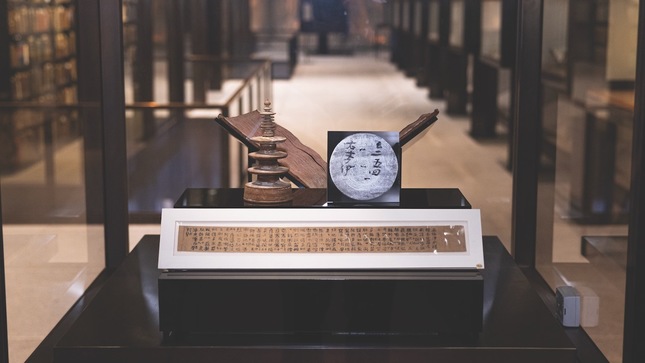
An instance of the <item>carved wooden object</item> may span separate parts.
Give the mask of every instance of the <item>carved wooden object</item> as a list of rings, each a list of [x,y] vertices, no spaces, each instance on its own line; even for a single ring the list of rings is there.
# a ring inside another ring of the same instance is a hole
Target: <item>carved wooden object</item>
[[[287,176],[298,186],[309,188],[327,188],[327,163],[317,152],[305,145],[294,135],[288,130],[275,123],[275,134],[282,135],[285,139],[278,149],[286,151],[288,156],[279,160],[279,164],[288,168]],[[259,111],[254,111],[235,117],[225,117],[221,115],[215,120],[232,135],[243,143],[251,150],[259,150],[260,144],[254,141],[252,137],[261,135],[262,131],[260,127],[263,117]],[[426,130],[437,121],[438,109],[431,113],[421,115],[417,120],[404,127],[400,132],[400,143],[402,147]]]
[[[317,152],[300,142],[300,140],[289,131],[280,125],[276,124],[275,132],[287,139],[277,148],[287,151],[287,156],[279,161],[280,164],[289,168],[288,173],[289,179],[299,186],[309,188],[326,188],[326,183],[327,163]],[[257,150],[260,145],[253,141],[252,137],[261,134],[260,124],[263,116],[257,110],[252,112],[235,117],[225,117],[221,115],[215,120],[235,137],[243,143],[251,150]]]
[[[271,111],[271,102],[267,100],[264,104],[265,106],[264,111],[260,113],[262,117],[260,128],[263,131],[261,135],[252,137],[250,140],[259,145],[259,150],[248,155],[257,162],[254,165],[248,168],[248,172],[255,176],[255,180],[246,184],[244,188],[244,200],[248,202],[268,204],[290,202],[293,198],[293,194],[291,188],[291,184],[280,179],[289,171],[289,167],[279,165],[278,160],[286,158],[288,153],[282,150],[277,150],[277,145],[286,141],[285,137],[276,135],[275,131],[276,127],[274,120],[275,113]]]

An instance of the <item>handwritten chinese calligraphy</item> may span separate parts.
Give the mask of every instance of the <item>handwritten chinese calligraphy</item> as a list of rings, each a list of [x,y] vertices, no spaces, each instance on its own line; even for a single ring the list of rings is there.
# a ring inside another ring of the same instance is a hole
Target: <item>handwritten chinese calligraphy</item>
[[[354,253],[427,252],[442,253],[463,252],[467,251],[464,225],[442,225],[436,226],[343,227],[231,227],[209,226],[179,226],[178,251],[183,252],[241,252],[264,253]]]
[[[342,194],[352,199],[364,201],[377,198],[387,192],[393,185],[398,175],[399,164],[396,153],[390,144],[382,137],[374,133],[353,133],[341,140],[334,148],[330,156],[329,169],[330,176],[334,184]]]

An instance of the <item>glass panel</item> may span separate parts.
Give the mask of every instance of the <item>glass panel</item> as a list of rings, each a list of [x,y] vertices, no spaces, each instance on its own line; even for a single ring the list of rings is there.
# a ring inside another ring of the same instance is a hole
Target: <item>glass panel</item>
[[[81,59],[98,59],[98,40],[91,37],[97,29],[79,32],[80,23],[77,14],[77,3],[73,1],[35,2],[0,1],[0,16],[7,17],[9,26],[0,30],[0,59],[9,54],[9,66],[0,72],[0,176],[7,299],[10,362],[23,362],[104,268],[104,245],[102,171],[101,136],[100,105],[91,96],[101,77],[94,64],[82,63]]]
[[[355,129],[399,130],[425,113],[440,109],[440,122],[406,152],[402,175],[404,188],[433,187],[461,188],[473,204],[483,209],[485,233],[497,235],[507,244],[510,239],[510,173],[503,167],[507,152],[505,143],[473,143],[464,128],[469,124],[462,118],[451,117],[444,112],[444,102],[427,99],[428,89],[417,85],[375,51],[375,41],[386,44],[382,37],[371,37],[372,33],[387,36],[382,27],[385,20],[405,14],[408,19],[416,1],[381,2],[377,1],[309,0],[305,2],[292,0],[208,1],[150,1],[149,9],[141,12],[141,0],[136,11],[137,28],[148,21],[152,23],[151,42],[154,46],[152,111],[154,121],[147,137],[141,137],[144,127],[135,112],[147,105],[128,99],[128,150],[131,221],[158,223],[160,208],[172,205],[186,188],[241,187],[246,180],[246,148],[223,132],[213,119],[220,113],[231,116],[257,109],[266,96],[272,100],[277,122],[286,127],[303,143],[325,157],[327,131]],[[415,51],[423,53],[423,39],[399,32],[396,43],[402,53],[401,62],[412,63]],[[247,61],[250,57],[272,59],[272,80],[267,86],[265,75],[246,83],[257,63]],[[173,85],[171,75],[180,73],[185,87],[179,93],[181,97],[170,103]],[[487,165],[480,161],[475,165],[465,157],[482,153],[483,147],[488,149]],[[430,15],[434,20],[434,30],[439,30],[439,1],[432,1]],[[177,43],[185,60],[182,67],[170,63]],[[477,192],[486,180],[494,180],[495,190],[484,196]],[[441,67],[427,62],[422,65],[429,74],[442,75]],[[141,87],[131,78],[143,72],[126,72],[126,87]],[[456,13],[463,17],[464,1],[458,2]],[[135,65],[140,63],[138,46],[134,50]],[[137,30],[137,45],[145,32]],[[500,97],[508,97],[508,90],[500,89]],[[221,8],[222,3],[236,7]]]
[[[500,44],[501,38],[501,29],[502,3],[498,0],[491,1],[482,1],[481,20],[482,27],[481,42],[481,55],[494,59],[499,60],[501,55],[501,48]]]
[[[296,0],[272,3],[274,13],[251,14],[248,7],[249,3],[265,11],[269,4],[261,1],[237,2],[169,1],[165,2],[126,0],[123,6],[136,9],[127,12],[128,16],[124,26],[124,35],[132,27],[133,38],[124,47],[127,140],[129,172],[129,209],[135,223],[158,223],[160,209],[170,207],[186,188],[240,186],[246,176],[246,156],[240,143],[229,136],[214,120],[220,114],[233,116],[261,108],[263,100],[271,98],[271,75],[285,77],[296,38],[298,8]],[[226,37],[236,33],[237,42],[220,44],[212,38]],[[263,35],[256,49],[252,49],[251,30]],[[131,242],[136,243],[140,234],[131,228]],[[174,30],[184,28],[184,35]],[[220,16],[223,21],[211,21]],[[234,16],[222,17],[229,12]],[[255,61],[250,56],[253,50]],[[273,60],[273,67],[267,60]]]
[[[628,206],[631,159],[631,137],[633,120],[638,0],[546,0],[544,4],[543,99],[542,172],[539,194],[540,226],[551,225],[538,231],[538,269],[553,288],[565,285],[575,286],[582,299],[581,324],[610,362],[621,362],[625,290]]]
[[[567,52],[569,0],[547,0],[543,2],[545,24],[542,37],[542,66],[543,76],[555,79],[566,86],[567,58]]]

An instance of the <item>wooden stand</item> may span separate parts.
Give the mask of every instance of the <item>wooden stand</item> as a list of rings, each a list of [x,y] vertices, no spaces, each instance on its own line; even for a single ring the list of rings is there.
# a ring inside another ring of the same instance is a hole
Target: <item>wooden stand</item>
[[[327,188],[327,163],[316,151],[305,145],[287,129],[277,124],[273,124],[277,133],[285,137],[285,141],[280,147],[287,152],[286,157],[278,159],[280,165],[288,168],[286,172],[290,180],[299,187],[312,188]],[[263,118],[262,114],[256,110],[236,117],[225,117],[221,115],[216,118],[216,122],[251,150],[258,150],[260,145],[255,136],[260,136],[259,132]],[[399,132],[400,143],[402,147],[429,129],[437,121],[438,109],[433,112],[421,115],[417,120],[409,124]]]

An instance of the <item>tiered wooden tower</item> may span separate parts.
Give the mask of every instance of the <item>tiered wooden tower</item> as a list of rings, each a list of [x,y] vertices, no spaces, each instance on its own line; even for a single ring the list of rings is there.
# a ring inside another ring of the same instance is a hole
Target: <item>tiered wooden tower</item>
[[[254,181],[247,183],[244,189],[244,200],[251,203],[274,204],[290,202],[293,198],[291,184],[280,179],[289,171],[289,168],[279,165],[278,160],[287,157],[287,152],[277,149],[277,144],[284,142],[287,138],[280,136],[275,136],[275,130],[274,113],[271,109],[271,102],[267,99],[264,104],[264,111],[261,112],[263,119],[260,125],[262,132],[261,136],[252,137],[251,140],[259,144],[259,150],[248,155],[257,162],[247,170],[254,176]]]

